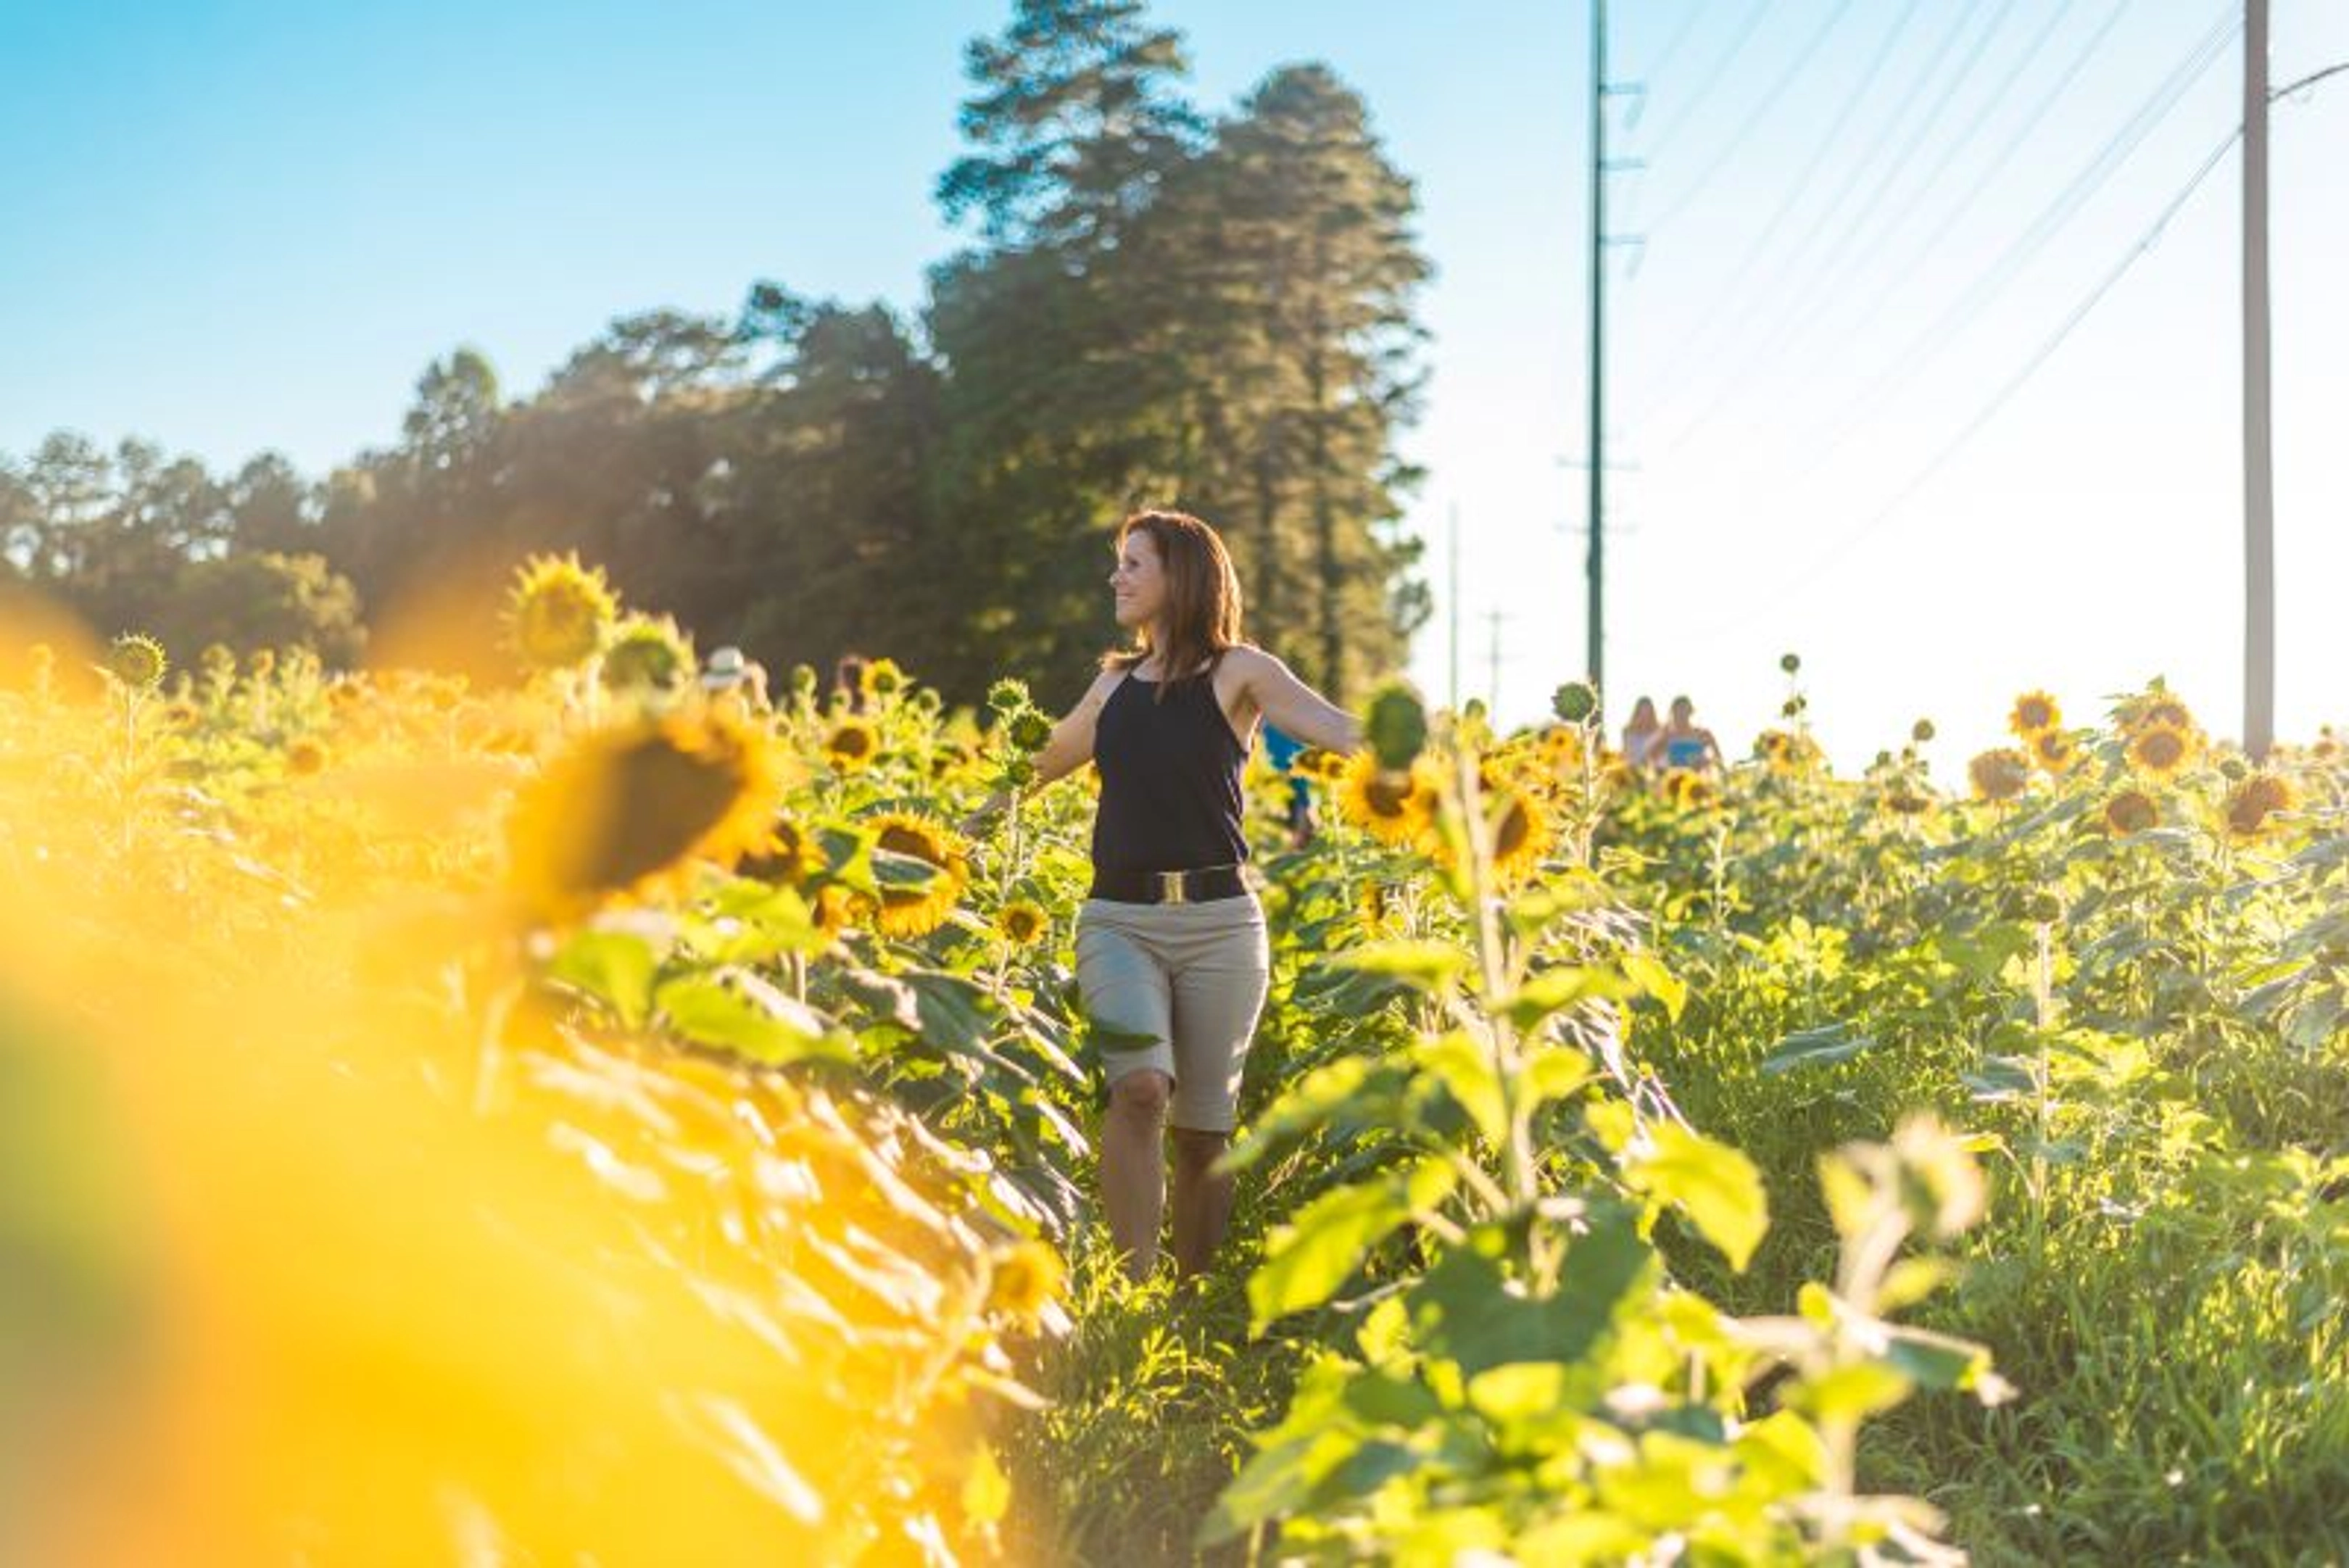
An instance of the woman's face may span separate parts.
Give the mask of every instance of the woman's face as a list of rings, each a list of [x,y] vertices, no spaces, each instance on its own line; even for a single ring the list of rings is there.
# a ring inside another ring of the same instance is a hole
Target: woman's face
[[[1119,626],[1129,630],[1148,628],[1160,617],[1167,599],[1166,575],[1154,538],[1138,528],[1124,536],[1116,566],[1109,579],[1113,593],[1115,620]]]

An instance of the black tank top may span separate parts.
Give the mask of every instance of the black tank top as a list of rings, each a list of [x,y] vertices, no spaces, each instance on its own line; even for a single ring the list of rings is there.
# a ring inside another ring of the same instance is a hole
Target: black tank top
[[[1096,868],[1112,871],[1183,871],[1242,862],[1248,853],[1242,831],[1242,776],[1247,754],[1221,708],[1210,673],[1182,682],[1158,699],[1158,684],[1130,674],[1115,686],[1096,719],[1094,754],[1102,785],[1092,838],[1092,859]]]

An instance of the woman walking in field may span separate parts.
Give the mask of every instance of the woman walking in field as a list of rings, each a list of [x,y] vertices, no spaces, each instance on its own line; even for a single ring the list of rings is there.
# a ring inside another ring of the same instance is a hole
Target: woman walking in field
[[[1092,847],[1094,880],[1079,916],[1075,944],[1082,1004],[1094,1023],[1144,1045],[1103,1050],[1110,1099],[1099,1146],[1103,1202],[1113,1242],[1136,1281],[1154,1270],[1167,1195],[1165,1131],[1173,1129],[1173,1253],[1184,1275],[1206,1271],[1227,1227],[1233,1179],[1215,1169],[1234,1128],[1243,1065],[1267,991],[1268,952],[1262,908],[1243,877],[1242,774],[1258,725],[1268,722],[1303,742],[1346,753],[1361,741],[1356,721],[1299,681],[1280,660],[1241,640],[1241,589],[1223,542],[1207,524],[1185,513],[1145,510],[1121,524],[1111,578],[1116,621],[1133,645],[1104,656],[1100,673],[1036,759],[1040,787],[1093,761],[1102,779]]]

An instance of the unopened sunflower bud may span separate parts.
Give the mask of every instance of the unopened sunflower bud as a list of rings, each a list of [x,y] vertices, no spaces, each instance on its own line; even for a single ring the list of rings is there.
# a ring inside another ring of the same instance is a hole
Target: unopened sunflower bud
[[[2060,897],[2052,892],[2044,889],[2032,892],[2023,897],[2020,904],[2020,913],[2028,920],[2040,923],[2051,923],[2060,919],[2064,913],[2064,905]]]
[[[1779,663],[1781,670],[1791,676],[1799,672],[1802,661],[1797,654],[1790,652],[1782,655]]]
[[[1039,710],[1030,707],[1020,711],[1011,719],[1009,728],[1011,743],[1019,752],[1031,754],[1041,749],[1050,740],[1053,730],[1052,721]]]
[[[163,647],[150,637],[136,633],[121,634],[113,641],[106,657],[106,669],[125,686],[136,690],[153,690],[160,685],[168,665]]]
[[[1406,770],[1423,750],[1428,734],[1425,709],[1418,695],[1405,683],[1392,680],[1381,687],[1370,700],[1364,726],[1365,736],[1381,769],[1397,773]]]
[[[2230,756],[2221,760],[2220,769],[2222,777],[2230,782],[2240,782],[2249,776],[2250,770],[2247,763],[2241,758]]]
[[[1567,724],[1578,725],[1589,721],[1599,708],[1599,695],[1595,686],[1586,680],[1568,681],[1557,687],[1553,696],[1553,710],[1558,718]]]
[[[1029,705],[1030,694],[1024,683],[1016,678],[1006,677],[993,682],[988,692],[987,702],[989,708],[1001,713],[1013,713]]]
[[[1911,733],[1912,740],[1919,744],[1930,743],[1935,737],[1936,731],[1934,724],[1930,718],[1920,718],[1913,724]]]

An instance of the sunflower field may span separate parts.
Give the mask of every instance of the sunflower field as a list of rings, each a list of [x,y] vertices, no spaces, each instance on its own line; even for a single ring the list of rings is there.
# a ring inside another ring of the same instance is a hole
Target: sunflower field
[[[2331,737],[2247,759],[2158,683],[2083,720],[2034,691],[1954,790],[1930,776],[1920,731],[1856,779],[1832,773],[1791,694],[1786,722],[1726,770],[1641,776],[1606,747],[1597,692],[1562,687],[1555,724],[1515,735],[1382,692],[1360,756],[1303,758],[1325,827],[1301,848],[1284,830],[1285,777],[1250,776],[1275,978],[1248,1069],[1233,1234],[1217,1274],[1126,1284],[1092,1202],[1101,1060],[1121,1039],[1087,1026],[1070,963],[1092,803],[1084,782],[1028,789],[1050,723],[1015,682],[961,713],[885,659],[847,689],[703,683],[690,639],[567,558],[523,567],[504,634],[524,674],[496,690],[423,671],[330,672],[298,652],[173,669],[143,636],[101,645],[17,606],[0,635],[0,1563],[775,1563],[2331,1562],[2349,1556],[2349,767]]]

